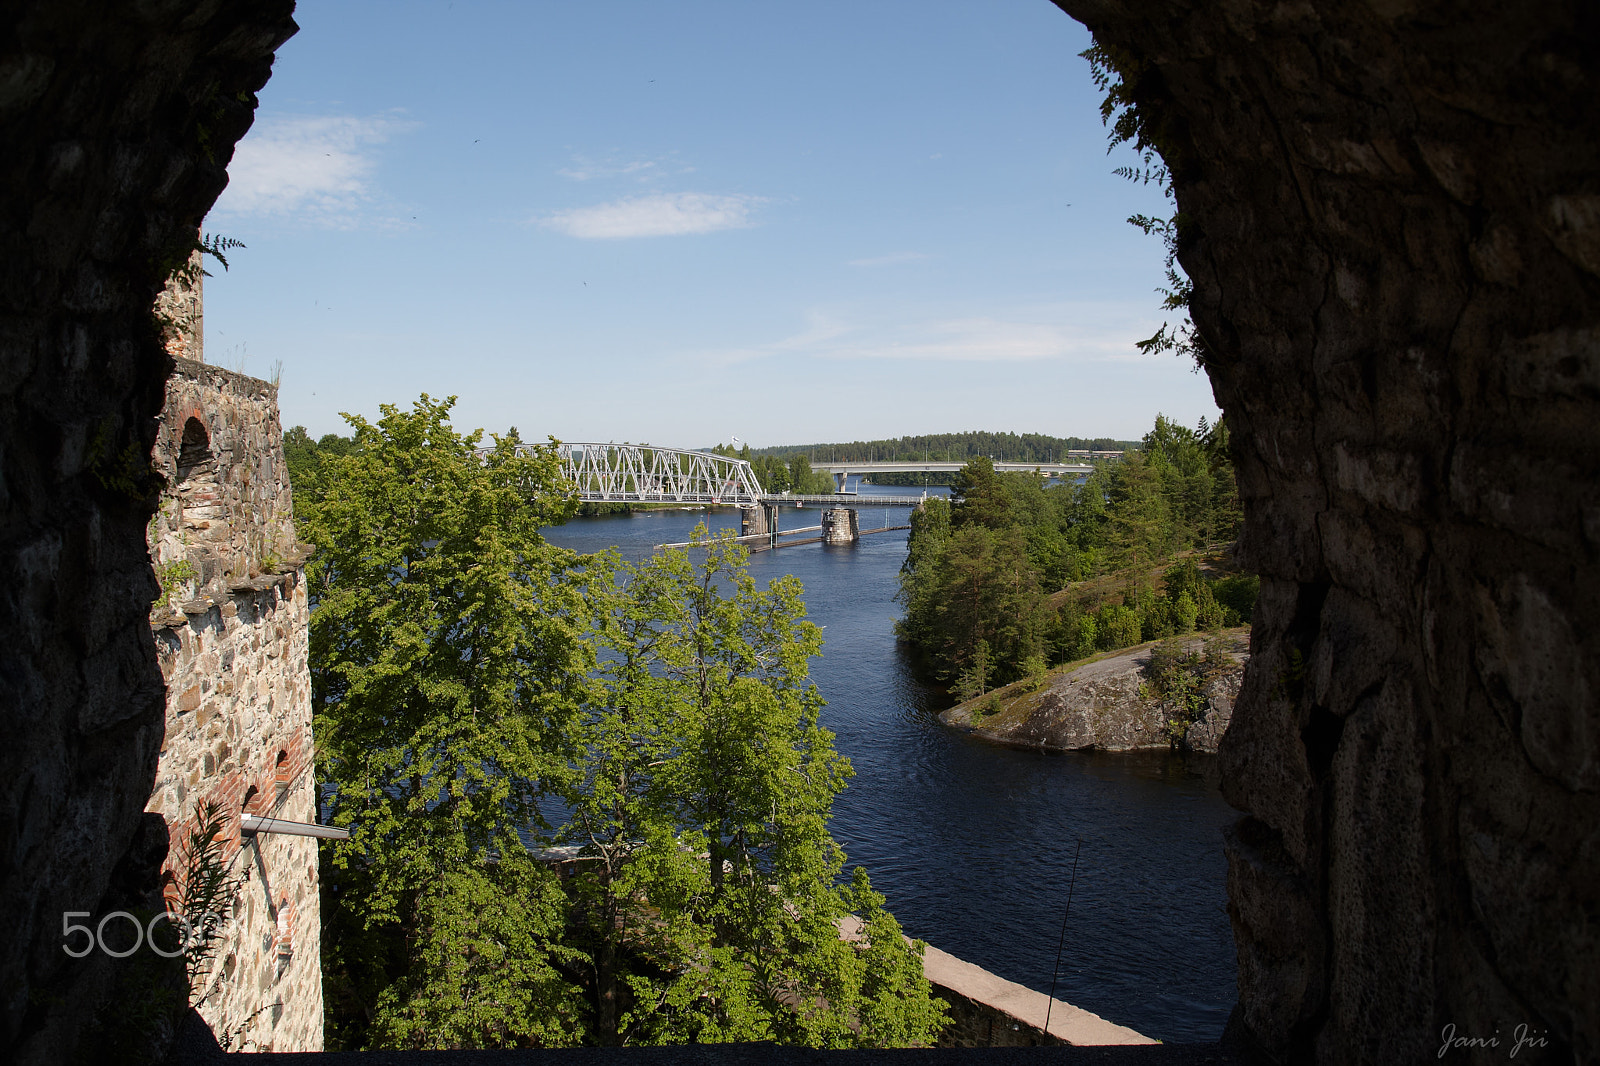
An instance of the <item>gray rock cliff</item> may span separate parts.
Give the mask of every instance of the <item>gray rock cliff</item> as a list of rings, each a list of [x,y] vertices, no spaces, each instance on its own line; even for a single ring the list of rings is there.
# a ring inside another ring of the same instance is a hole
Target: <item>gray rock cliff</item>
[[[1146,674],[1154,642],[1119,651],[1067,671],[1051,672],[1041,687],[1032,691],[1024,681],[942,711],[940,719],[949,725],[967,727],[978,737],[1005,744],[1051,751],[1099,750],[1118,751],[1181,748],[1214,754],[1232,716],[1248,654],[1245,636],[1235,631],[1226,640],[1233,665],[1212,671],[1202,686],[1204,712],[1177,740],[1168,725],[1181,715],[1177,707],[1165,700],[1147,695]],[[1185,642],[1189,650],[1199,649],[1203,642],[1197,637]]]
[[[200,3],[24,0],[0,5],[0,724],[0,905],[7,923],[0,941],[0,1062],[67,1062],[109,996],[114,976],[103,954],[73,960],[62,952],[63,911],[105,914],[144,901],[167,842],[144,815],[163,735],[164,686],[148,618],[158,588],[145,540],[163,480],[149,462],[171,364],[152,311],[167,268],[188,258],[201,220],[225,185],[233,145],[248,129],[276,47],[294,31],[291,0]]]

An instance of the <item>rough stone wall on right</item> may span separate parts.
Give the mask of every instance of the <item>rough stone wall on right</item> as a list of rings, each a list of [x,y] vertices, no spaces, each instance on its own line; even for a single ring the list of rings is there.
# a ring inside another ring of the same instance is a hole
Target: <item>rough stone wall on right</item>
[[[1229,2],[1056,0],[1114,50],[1172,174],[1181,221],[1179,258],[1194,284],[1193,318],[1209,350],[1206,368],[1230,427],[1246,516],[1242,552],[1263,577],[1245,686],[1222,750],[1225,795],[1246,814],[1227,836],[1230,906],[1238,946],[1240,1002],[1232,1027],[1278,1061],[1338,1063],[1436,1060],[1447,1039],[1498,1038],[1496,1047],[1452,1048],[1443,1061],[1503,1061],[1525,1025],[1520,1061],[1600,1061],[1600,366],[1600,7],[1582,2]]]

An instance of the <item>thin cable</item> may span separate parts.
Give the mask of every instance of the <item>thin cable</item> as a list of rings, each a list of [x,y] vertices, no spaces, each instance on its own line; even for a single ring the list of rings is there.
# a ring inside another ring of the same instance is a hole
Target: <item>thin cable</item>
[[[1081,837],[1078,837],[1075,851],[1071,879],[1069,883],[1069,895],[1058,940],[1058,949],[1053,972],[1051,989],[1047,1007],[1047,1012],[1044,1029],[1045,1036],[1049,1037],[1049,1024],[1054,1001],[1057,981],[1072,898],[1079,855],[1081,851]]]

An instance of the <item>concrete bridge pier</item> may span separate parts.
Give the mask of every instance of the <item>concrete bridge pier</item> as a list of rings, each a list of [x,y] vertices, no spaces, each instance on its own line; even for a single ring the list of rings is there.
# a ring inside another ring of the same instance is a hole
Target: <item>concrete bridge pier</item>
[[[776,543],[778,526],[778,505],[759,503],[752,506],[741,507],[741,523],[740,532],[741,536],[753,536],[767,534],[772,543]]]
[[[822,512],[823,541],[828,544],[855,544],[859,538],[859,529],[858,512],[851,508],[835,508]]]
[[[844,493],[849,473],[844,470],[833,471],[833,476],[835,483],[835,493]]]

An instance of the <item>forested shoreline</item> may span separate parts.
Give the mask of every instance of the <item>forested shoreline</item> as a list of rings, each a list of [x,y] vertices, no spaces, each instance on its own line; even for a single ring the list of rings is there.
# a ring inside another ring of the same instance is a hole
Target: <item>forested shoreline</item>
[[[999,462],[1057,462],[1067,460],[1069,451],[1118,452],[1135,447],[1138,443],[1107,438],[1056,437],[1042,434],[969,431],[957,433],[928,434],[878,440],[777,446],[747,451],[746,457],[757,463],[764,459],[792,464],[796,455],[817,462],[930,461],[963,462],[983,456]],[[952,485],[954,473],[918,473],[874,473],[869,480],[874,484],[913,487]]]
[[[1228,549],[1241,518],[1225,423],[1190,429],[1158,416],[1152,430],[1120,461],[1099,466],[1080,486],[1048,486],[1037,474],[997,474],[987,456],[974,459],[955,477],[950,500],[932,498],[914,513],[900,595],[907,611],[896,627],[924,677],[948,683],[960,699],[1092,654],[1159,638],[1249,621],[1258,581],[1234,571]]]

